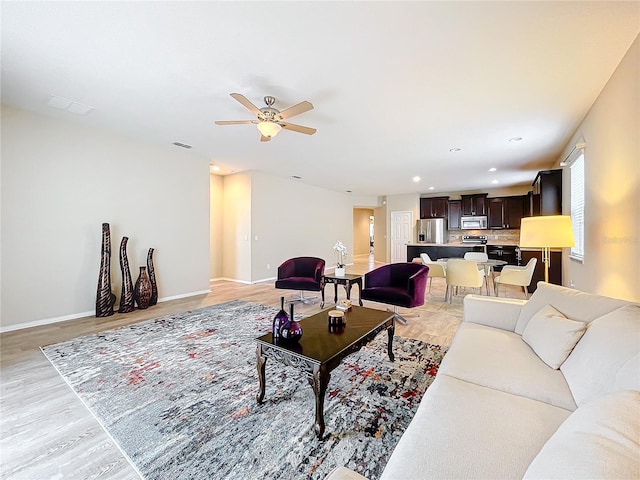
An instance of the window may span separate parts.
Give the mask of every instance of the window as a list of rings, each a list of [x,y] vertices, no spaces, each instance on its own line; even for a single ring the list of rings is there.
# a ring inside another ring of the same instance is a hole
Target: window
[[[584,154],[580,154],[571,164],[570,169],[571,193],[570,191],[571,217],[573,230],[575,241],[575,245],[571,248],[570,257],[581,261],[584,257],[584,197],[585,190],[584,185],[585,181],[584,172]]]

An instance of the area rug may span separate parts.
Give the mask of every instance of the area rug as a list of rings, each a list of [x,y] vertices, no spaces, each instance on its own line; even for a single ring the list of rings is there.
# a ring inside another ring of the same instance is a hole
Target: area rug
[[[325,399],[326,438],[320,442],[314,434],[314,394],[305,376],[296,370],[269,359],[266,368],[266,394],[264,404],[258,405],[255,399],[258,387],[255,338],[269,331],[276,309],[241,300],[160,318],[45,347],[41,350],[107,431],[144,479],[322,479],[336,466],[345,465],[372,480],[378,478],[393,449],[414,415],[424,392],[433,380],[446,348],[400,337],[394,339],[395,362],[390,362],[386,352],[387,334],[383,332],[369,344],[347,358],[333,371]]]

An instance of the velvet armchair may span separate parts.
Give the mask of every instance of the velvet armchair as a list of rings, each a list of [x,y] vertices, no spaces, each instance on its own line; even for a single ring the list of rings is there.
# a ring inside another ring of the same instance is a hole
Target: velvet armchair
[[[294,302],[313,303],[317,297],[304,297],[304,291],[321,291],[321,286],[322,278],[324,274],[325,262],[323,259],[315,257],[295,257],[285,261],[278,267],[277,278],[275,284],[275,288],[279,289],[296,290],[300,290],[300,295],[287,302]]]
[[[398,313],[397,307],[411,308],[423,305],[425,300],[425,294],[429,270],[428,266],[415,263],[396,263],[384,265],[364,275],[364,287],[361,293],[361,299],[392,305],[394,314],[401,323],[406,324],[407,320]]]

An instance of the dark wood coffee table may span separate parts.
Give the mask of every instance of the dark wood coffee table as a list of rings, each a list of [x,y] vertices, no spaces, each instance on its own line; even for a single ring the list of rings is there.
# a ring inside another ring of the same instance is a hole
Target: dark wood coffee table
[[[256,398],[258,403],[262,403],[265,395],[265,367],[267,358],[271,358],[281,363],[297,368],[305,374],[314,391],[316,407],[315,432],[319,439],[322,439],[325,429],[324,416],[324,397],[331,376],[330,372],[338,366],[343,359],[369,342],[380,332],[386,329],[388,334],[388,353],[390,360],[394,360],[392,345],[395,326],[393,312],[377,310],[363,307],[353,306],[351,310],[345,313],[346,326],[335,333],[331,333],[328,321],[328,309],[300,321],[303,331],[303,335],[299,342],[293,345],[283,344],[274,344],[272,334],[269,333],[257,338],[257,364],[259,383],[259,391]]]

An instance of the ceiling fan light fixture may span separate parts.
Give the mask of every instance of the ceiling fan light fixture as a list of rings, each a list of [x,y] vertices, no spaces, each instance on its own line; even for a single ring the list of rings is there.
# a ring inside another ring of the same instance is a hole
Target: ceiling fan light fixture
[[[279,133],[282,128],[279,124],[271,121],[263,121],[259,123],[258,122],[257,127],[263,136],[273,138]]]

